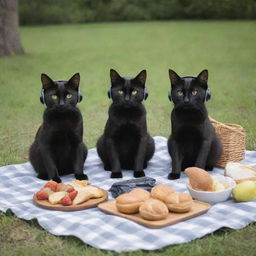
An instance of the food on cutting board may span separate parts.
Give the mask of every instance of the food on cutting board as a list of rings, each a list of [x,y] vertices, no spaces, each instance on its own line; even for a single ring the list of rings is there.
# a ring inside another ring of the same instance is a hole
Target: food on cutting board
[[[77,193],[76,197],[73,200],[73,204],[76,205],[77,205],[89,200],[90,199],[92,199],[93,195],[93,194],[86,190],[78,190]]]
[[[188,167],[190,168],[186,168],[184,172],[188,176],[189,180],[189,185],[190,185],[192,189],[200,191],[207,191],[214,192],[224,190],[228,188],[228,184],[224,182],[225,183],[222,183],[216,180],[206,171],[200,168],[194,167]]]
[[[156,199],[160,199],[158,200],[164,201],[166,197],[170,194],[174,192],[174,190],[169,186],[164,184],[160,184],[155,186],[154,186],[151,191],[151,197],[152,197]]]
[[[62,198],[68,195],[69,193],[65,191],[57,191],[59,192],[55,192],[50,195],[48,199],[51,204],[58,204],[60,203]]]
[[[226,165],[224,175],[230,177],[236,181],[236,183],[239,183],[246,180],[255,180],[256,182],[256,168],[251,167],[249,166],[243,165],[239,163],[235,162],[228,162]]]
[[[134,189],[128,193],[124,193],[117,197],[115,201],[117,210],[122,213],[129,214],[134,214],[139,212],[139,214],[143,219],[150,220],[160,220],[164,219],[169,215],[169,211],[174,212],[187,212],[191,210],[192,206],[192,199],[190,195],[185,193],[177,193],[169,186],[164,184],[160,184],[152,187],[151,193],[146,190],[139,188]],[[170,196],[175,195],[172,197]]]
[[[236,186],[232,191],[232,195],[236,201],[240,202],[244,202],[256,200],[256,181],[248,180],[246,180],[236,185]]]
[[[150,198],[151,195],[150,192],[144,189],[140,188],[136,188],[129,192],[130,195],[133,195],[139,199],[142,199],[140,200],[144,201]]]
[[[76,190],[80,188],[82,188],[88,185],[90,185],[90,182],[87,180],[72,180],[69,184],[73,186]]]
[[[171,193],[170,195],[165,198],[165,202],[169,210],[173,212],[182,213],[187,212],[191,210],[192,206],[193,199],[192,198],[189,194],[185,193]]]
[[[160,200],[152,198],[151,198],[147,200],[139,207],[139,212],[142,217],[144,219],[153,221],[165,219],[168,216],[169,212],[169,211],[165,203],[164,203]]]
[[[49,181],[44,185],[42,189],[35,194],[36,200],[48,200],[49,203],[53,205],[60,204],[64,206],[76,205],[84,203],[90,199],[99,198],[105,196],[102,190],[89,184],[89,182],[85,180],[84,181],[76,180],[72,180],[69,184],[59,183],[53,181]]]
[[[126,193],[122,194],[116,198],[116,206],[119,212],[124,213],[130,214],[137,213],[139,210],[139,208],[144,201],[141,198],[137,197],[130,192],[131,193]]]

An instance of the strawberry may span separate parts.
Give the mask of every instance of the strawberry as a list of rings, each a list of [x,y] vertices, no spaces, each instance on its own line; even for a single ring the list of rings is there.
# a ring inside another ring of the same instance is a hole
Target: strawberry
[[[72,205],[72,201],[70,197],[67,195],[68,196],[64,196],[61,200],[61,204],[64,206],[67,206]]]
[[[47,200],[49,196],[49,195],[46,191],[42,190],[38,191],[36,194],[36,198],[39,200]]]
[[[51,180],[47,182],[44,186],[44,188],[49,187],[52,191],[56,192],[57,187],[58,183],[54,181]]]
[[[76,196],[78,192],[75,190],[73,190],[73,191],[69,193],[69,196],[72,201],[73,201]]]

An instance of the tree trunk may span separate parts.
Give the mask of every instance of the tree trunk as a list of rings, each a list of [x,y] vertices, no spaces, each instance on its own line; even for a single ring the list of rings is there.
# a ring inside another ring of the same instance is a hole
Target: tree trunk
[[[23,54],[25,53],[23,48],[21,42],[18,29],[19,27],[18,15],[17,0],[0,0],[0,57],[2,56],[6,56],[14,54]]]

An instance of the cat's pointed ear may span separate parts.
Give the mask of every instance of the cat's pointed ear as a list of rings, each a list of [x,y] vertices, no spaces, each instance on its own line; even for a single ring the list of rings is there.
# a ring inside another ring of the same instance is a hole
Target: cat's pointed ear
[[[174,71],[171,69],[169,69],[169,76],[171,83],[171,85],[175,85],[179,83],[181,80],[180,76]]]
[[[77,90],[79,86],[80,80],[80,75],[81,74],[77,73],[75,74],[69,79],[68,84],[73,87],[73,88]]]
[[[208,80],[208,70],[206,69],[202,71],[201,71],[197,77],[198,80],[202,83],[207,84]]]
[[[111,83],[112,85],[118,83],[121,79],[122,81],[122,78],[116,70],[112,69],[110,69],[110,75]]]
[[[41,76],[41,80],[43,89],[45,90],[49,88],[53,85],[54,85],[54,81],[48,76],[46,74],[42,73]]]
[[[147,75],[146,70],[142,70],[134,79],[135,80],[142,84],[143,85],[145,85]]]

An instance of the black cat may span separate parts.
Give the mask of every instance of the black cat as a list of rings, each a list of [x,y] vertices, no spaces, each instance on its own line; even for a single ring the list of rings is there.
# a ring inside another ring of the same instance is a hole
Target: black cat
[[[171,82],[171,91],[168,98],[174,102],[174,108],[171,114],[172,133],[168,140],[168,150],[172,159],[172,171],[167,178],[172,179],[176,179],[180,177],[180,172],[185,170],[185,168],[195,166],[203,169],[212,170],[214,165],[217,163],[222,151],[222,146],[213,126],[209,120],[207,110],[205,106],[205,101],[209,100],[211,95],[208,86],[208,71],[204,70],[196,77],[189,76],[180,78],[173,70],[169,70],[169,75]]]
[[[110,71],[111,85],[108,94],[113,101],[109,109],[109,117],[107,121],[103,135],[99,139],[97,143],[97,151],[104,164],[104,169],[112,171],[111,178],[121,178],[122,174],[121,170],[124,169],[134,170],[134,177],[138,177],[145,176],[143,169],[147,167],[147,162],[150,160],[154,153],[155,148],[154,141],[147,131],[146,116],[146,110],[142,103],[142,101],[148,97],[145,85],[146,77],[146,71],[144,70],[139,73],[135,78],[125,78],[120,76],[115,70],[111,69]]]
[[[59,175],[61,175],[74,172],[76,179],[87,179],[87,176],[83,172],[83,168],[87,155],[88,150],[82,140],[83,138],[83,119],[80,111],[75,105],[82,100],[82,96],[79,91],[80,74],[76,73],[69,81],[54,81],[45,74],[41,74],[42,87],[42,91],[40,99],[43,104],[45,103],[47,107],[44,112],[43,118],[43,122],[36,134],[35,140],[31,146],[29,152],[29,158],[32,165],[38,174],[38,178],[45,179],[51,179],[57,182],[61,182]]]

